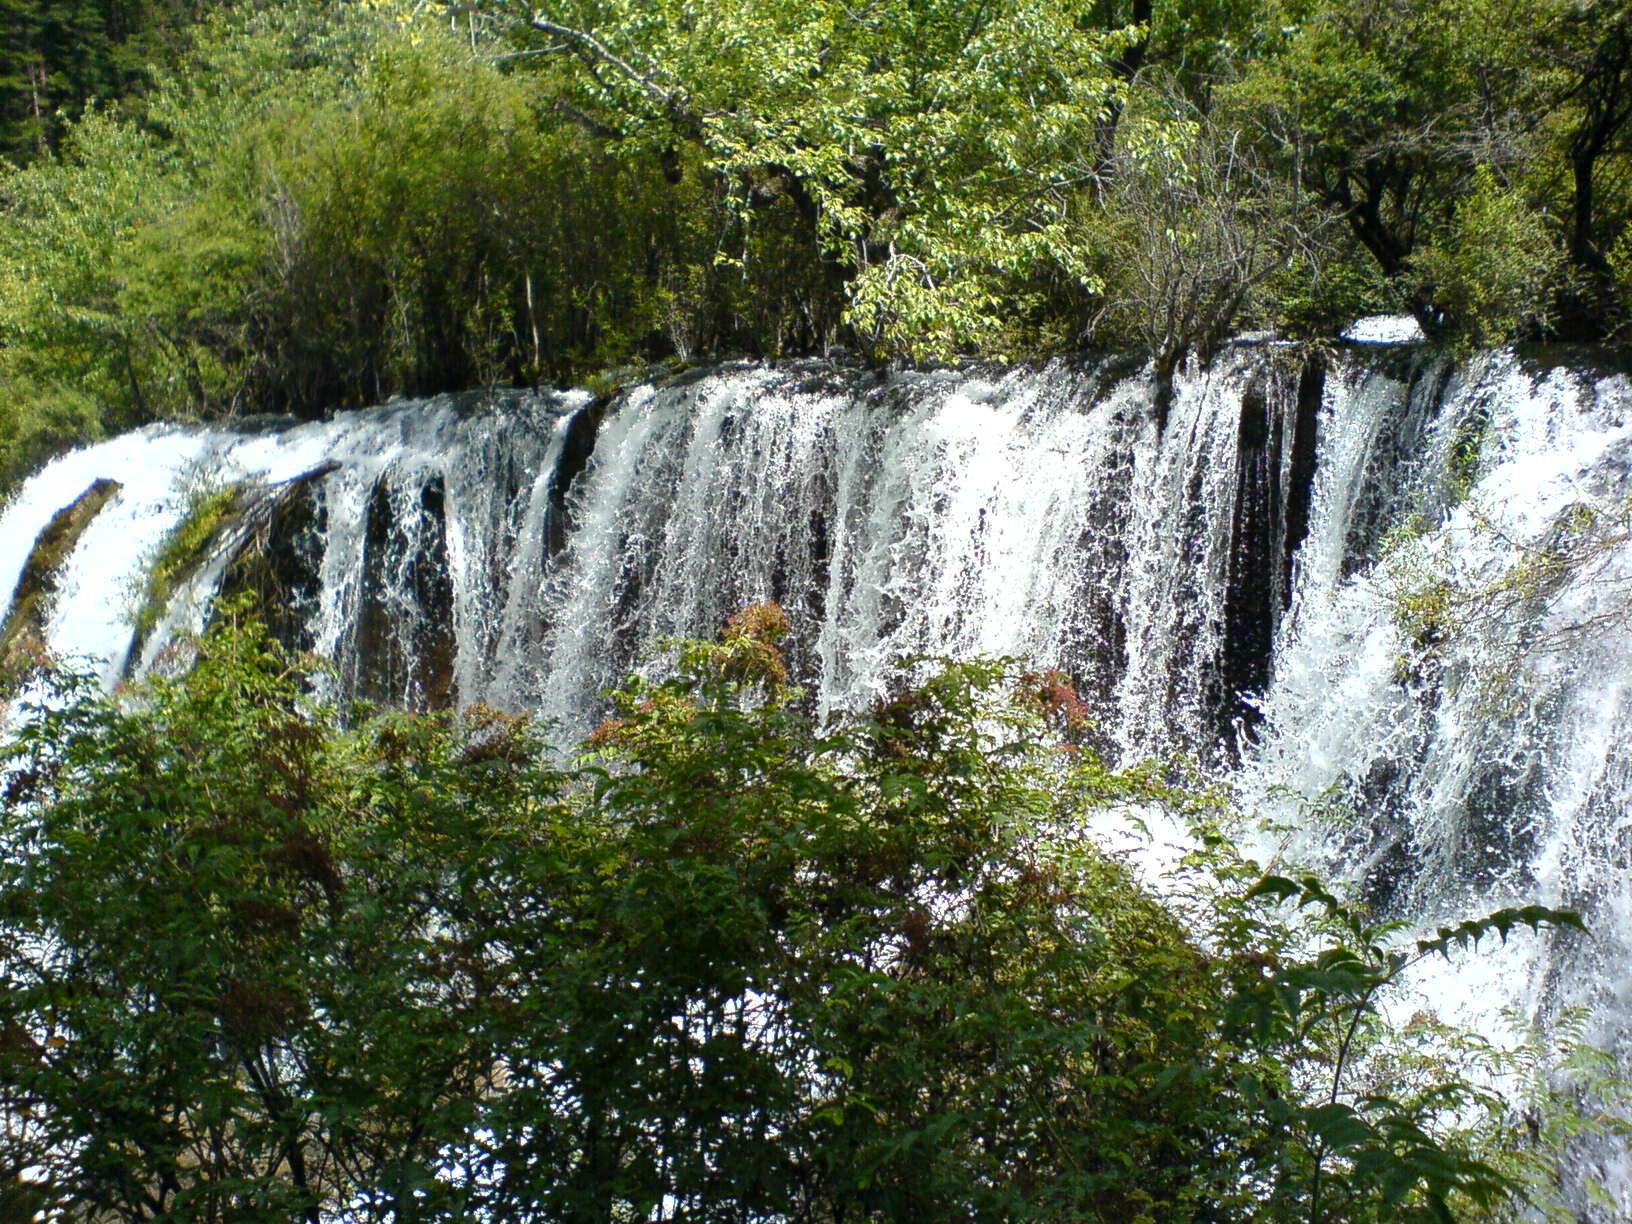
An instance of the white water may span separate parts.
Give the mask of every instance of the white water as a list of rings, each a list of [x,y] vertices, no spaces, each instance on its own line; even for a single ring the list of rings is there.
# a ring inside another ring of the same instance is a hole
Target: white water
[[[266,484],[339,463],[311,486],[320,530],[304,545],[318,585],[306,624],[309,643],[337,660],[344,689],[406,704],[483,700],[547,713],[570,739],[602,715],[604,691],[666,637],[709,634],[747,601],[777,598],[794,624],[793,666],[823,711],[866,702],[889,686],[895,659],[916,654],[1014,654],[1071,672],[1099,719],[1105,748],[1122,759],[1179,749],[1233,771],[1244,804],[1285,829],[1262,847],[1328,863],[1380,904],[1430,923],[1520,901],[1580,908],[1591,939],[1525,938],[1428,971],[1435,1009],[1493,1031],[1504,1004],[1538,1014],[1576,1003],[1591,1008],[1594,1037],[1632,1062],[1632,547],[1610,530],[1632,491],[1632,386],[1626,378],[1492,354],[1456,367],[1419,351],[1359,349],[1332,364],[1320,403],[1307,531],[1289,574],[1300,368],[1286,350],[1240,348],[1178,381],[1165,432],[1156,433],[1148,381],[1093,367],[877,377],[810,365],[723,368],[678,386],[634,388],[610,407],[583,470],[570,466],[569,428],[588,425],[584,397],[510,397],[495,411],[440,398],[273,433],[148,430],[74,453],[45,468],[0,515],[0,590],[10,590],[40,529],[99,476],[125,482],[75,550],[48,632],[54,650],[90,656],[107,682],[123,674],[131,638],[122,597],[206,470]],[[1607,541],[1561,580],[1461,606],[1458,631],[1429,647],[1399,614],[1400,599],[1442,579],[1470,592],[1500,584],[1527,550],[1564,539]],[[169,632],[198,625],[228,559],[232,541],[180,592],[144,658],[155,658]],[[1600,526],[1559,535],[1588,507]]]
[[[1422,970],[1421,993],[1441,1016],[1497,1034],[1507,1007],[1531,1016],[1564,1006],[1587,1006],[1593,1018],[1587,1036],[1632,1062],[1632,636],[1632,383],[1554,369],[1537,378],[1509,357],[1495,355],[1456,369],[1431,415],[1423,415],[1399,383],[1355,370],[1326,404],[1322,430],[1327,442],[1292,610],[1276,648],[1275,681],[1263,699],[1264,728],[1238,776],[1249,803],[1289,828],[1295,855],[1326,858],[1389,907],[1430,925],[1529,901],[1581,911],[1590,937],[1528,935]],[[1484,595],[1467,600],[1446,640],[1425,650],[1398,613],[1399,599],[1439,580]],[[1553,580],[1501,586],[1524,560],[1574,538],[1578,563]],[[1354,567],[1355,507],[1368,496],[1398,531]],[[1479,418],[1489,418],[1461,496],[1446,487],[1459,432]],[[1604,1170],[1621,1219],[1632,1214],[1632,1185],[1624,1151]],[[1417,460],[1376,466],[1375,448],[1402,433],[1419,439]]]
[[[407,638],[421,612],[409,588],[417,558],[433,547],[446,555],[456,639],[471,646],[454,663],[461,692],[476,691],[492,663],[478,647],[494,626],[521,615],[512,606],[525,596],[527,567],[542,565],[542,557],[509,556],[523,529],[533,534],[521,542],[536,547],[548,527],[548,491],[565,439],[565,426],[588,397],[577,394],[510,398],[496,411],[474,411],[453,397],[391,406],[280,430],[180,429],[159,425],[88,447],[56,460],[25,483],[0,515],[0,591],[13,589],[39,532],[98,477],[113,478],[124,486],[89,526],[63,575],[47,632],[48,645],[59,656],[80,660],[110,685],[127,671],[144,578],[165,537],[182,520],[194,495],[240,481],[259,490],[295,479],[328,462],[339,468],[313,485],[323,529],[316,563],[321,575],[321,601],[311,617],[311,644],[355,673],[367,666],[355,653],[356,612],[370,594],[388,606],[391,629]],[[229,558],[223,549],[175,592],[140,662],[149,667],[175,633],[200,629]],[[364,554],[370,505],[377,491],[390,510],[387,538],[376,542],[381,591],[365,592]],[[434,480],[444,486],[445,513],[433,522],[421,506],[421,491]],[[411,702],[413,678],[405,675],[393,698]],[[230,532],[226,546],[242,544],[241,535]]]
[[[66,456],[32,479],[0,518],[13,583],[35,535],[98,474],[130,482],[88,532],[48,637],[56,652],[90,656],[109,679],[124,670],[131,599],[106,600],[105,587],[133,586],[202,478],[269,486],[332,461],[338,470],[312,483],[321,529],[309,561],[321,578],[308,626],[312,646],[339,662],[342,683],[392,701],[420,701],[438,635],[451,646],[453,696],[543,711],[582,733],[605,709],[601,694],[666,638],[713,634],[733,610],[756,599],[780,599],[795,625],[795,664],[823,711],[867,701],[890,685],[896,659],[922,654],[1012,654],[1072,672],[1098,712],[1108,743],[1124,755],[1181,747],[1207,755],[1217,739],[1243,396],[1256,387],[1257,411],[1284,418],[1297,369],[1231,353],[1211,371],[1179,382],[1165,436],[1157,438],[1143,378],[1107,379],[1095,368],[1000,372],[989,376],[836,374],[813,366],[725,370],[678,388],[637,388],[615,404],[573,489],[561,555],[551,557],[553,487],[577,399],[531,400],[498,414],[459,411],[449,400],[384,408],[274,433],[143,431]],[[199,627],[238,534],[176,594],[141,658],[149,666],[172,633]],[[82,564],[105,576],[94,591],[73,582]],[[1270,564],[1262,579],[1280,583],[1285,565]],[[137,538],[124,525],[137,513],[145,526]]]
[[[782,601],[795,628],[794,663],[823,711],[864,703],[889,686],[897,659],[924,654],[1021,656],[1071,672],[1099,713],[1111,742],[1128,753],[1179,745],[1206,752],[1215,738],[1210,688],[1223,645],[1223,602],[1237,475],[1234,443],[1244,388],[1266,377],[1276,389],[1295,371],[1262,372],[1247,358],[1230,357],[1211,374],[1181,383],[1165,438],[1158,442],[1143,379],[1128,379],[1097,395],[1098,372],[1059,368],[976,377],[906,374],[880,384],[865,375],[814,381],[809,370],[743,369],[672,390],[639,389],[607,420],[573,502],[574,531],[538,591],[539,618],[551,626],[534,650],[512,651],[482,694],[503,704],[543,708],[582,732],[603,709],[599,694],[666,637],[713,634],[735,608],[764,597]]]

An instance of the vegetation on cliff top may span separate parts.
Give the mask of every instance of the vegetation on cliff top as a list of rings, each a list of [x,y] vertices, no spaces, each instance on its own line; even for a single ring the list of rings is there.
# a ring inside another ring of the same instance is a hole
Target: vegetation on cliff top
[[[1091,345],[1142,344],[1164,372],[1244,325],[1318,338],[1359,312],[1409,309],[1433,335],[1469,345],[1520,337],[1613,338],[1627,317],[1628,123],[1632,118],[1632,6],[1607,0],[1441,0],[1428,4],[1307,0],[871,0],[867,2],[556,0],[540,8],[282,0],[205,12],[132,2],[123,18],[41,26],[57,8],[28,0],[29,19],[0,50],[0,143],[18,162],[0,174],[0,378],[10,409],[0,430],[0,480],[11,479],[52,447],[146,420],[268,410],[313,414],[410,393],[497,382],[565,381],[630,361],[737,351],[768,356],[846,347],[877,361],[1032,355]]]

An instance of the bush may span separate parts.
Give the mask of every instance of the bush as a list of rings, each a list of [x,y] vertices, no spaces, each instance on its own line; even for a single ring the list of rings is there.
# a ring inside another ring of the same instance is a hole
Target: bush
[[[1440,1218],[1455,1195],[1496,1209],[1510,1183],[1472,1156],[1450,1127],[1469,1099],[1463,1083],[1373,1084],[1351,1072],[1378,1033],[1377,995],[1410,959],[1314,882],[1260,878],[1213,839],[1194,862],[1207,886],[1166,904],[1077,834],[1085,814],[1120,802],[1203,810],[1152,772],[1115,774],[1073,748],[1075,702],[1062,682],[990,662],[945,667],[836,731],[815,727],[782,681],[776,609],[763,605],[736,619],[720,644],[685,643],[669,681],[631,681],[575,769],[552,767],[525,720],[487,710],[413,716],[327,709],[303,697],[303,668],[232,614],[200,647],[193,674],[110,700],[72,687],[26,719],[9,754],[0,860],[0,1097],[8,1180],[32,1169],[12,1198],[66,1220],[643,1219],[662,1205],[689,1218],[1322,1221]],[[1515,923],[1568,920],[1536,909],[1449,931],[1419,956]],[[1323,915],[1311,945],[1265,907],[1287,896]]]
[[[700,308],[675,291],[709,256],[696,250],[710,203],[699,183],[664,184],[659,166],[612,156],[551,105],[548,82],[508,74],[431,20],[400,23],[368,8],[287,5],[222,16],[202,27],[185,66],[156,85],[140,123],[97,112],[70,126],[62,156],[0,172],[0,380],[15,407],[0,435],[0,482],[14,480],[56,447],[150,420],[275,411],[313,415],[408,394],[564,376],[638,354],[666,329],[698,343]]]
[[[1550,230],[1547,218],[1529,204],[1520,188],[1501,185],[1487,166],[1476,173],[1474,190],[1458,205],[1443,234],[1414,257],[1413,268],[1432,290],[1434,301],[1447,319],[1449,334],[1466,349],[1487,346],[1514,336],[1542,334],[1548,325],[1554,289],[1565,275],[1565,253]]]

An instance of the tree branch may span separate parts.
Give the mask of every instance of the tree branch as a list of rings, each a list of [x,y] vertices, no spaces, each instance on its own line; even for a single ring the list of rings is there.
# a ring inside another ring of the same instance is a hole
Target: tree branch
[[[680,108],[680,99],[676,92],[660,85],[651,73],[643,73],[617,54],[601,40],[589,32],[559,24],[540,14],[535,14],[529,22],[533,28],[565,40],[596,60],[612,67],[638,86],[650,97],[672,110]]]

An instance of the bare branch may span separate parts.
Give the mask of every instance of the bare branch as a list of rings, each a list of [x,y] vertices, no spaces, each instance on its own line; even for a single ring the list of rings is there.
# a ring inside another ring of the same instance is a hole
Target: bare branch
[[[681,99],[677,92],[658,83],[654,73],[643,73],[619,55],[593,34],[557,23],[540,14],[535,14],[530,21],[531,27],[563,39],[597,61],[608,65],[637,85],[652,99],[673,110],[680,109]]]

